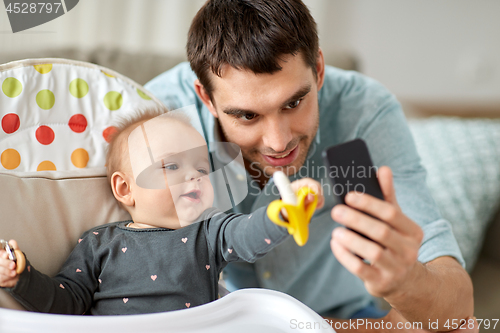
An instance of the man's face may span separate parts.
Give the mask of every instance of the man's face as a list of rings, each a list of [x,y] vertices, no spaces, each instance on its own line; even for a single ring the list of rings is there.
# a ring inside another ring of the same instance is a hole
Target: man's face
[[[248,70],[239,70],[227,65],[223,68],[222,77],[212,75],[213,89],[213,101],[207,105],[214,116],[218,118],[226,140],[240,146],[243,156],[249,164],[246,168],[250,171],[262,170],[269,177],[274,171],[281,170],[290,176],[299,170],[305,161],[309,147],[318,129],[319,113],[317,93],[322,84],[322,67],[317,79],[311,68],[307,66],[300,54],[284,56],[281,64],[282,70],[272,74],[256,74]]]

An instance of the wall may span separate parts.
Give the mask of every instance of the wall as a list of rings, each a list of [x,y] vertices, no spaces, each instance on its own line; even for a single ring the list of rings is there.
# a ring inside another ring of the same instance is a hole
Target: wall
[[[362,71],[382,82],[401,99],[421,102],[425,104],[476,105],[481,107],[490,106],[500,109],[500,21],[498,17],[500,10],[500,1],[492,0],[442,0],[438,1],[428,0],[411,1],[389,0],[360,0],[348,1],[333,0],[330,5],[333,11],[337,6],[343,13],[340,38],[334,30],[340,28],[332,23],[322,35],[330,37],[323,40],[323,45],[332,45],[355,53],[360,61]]]

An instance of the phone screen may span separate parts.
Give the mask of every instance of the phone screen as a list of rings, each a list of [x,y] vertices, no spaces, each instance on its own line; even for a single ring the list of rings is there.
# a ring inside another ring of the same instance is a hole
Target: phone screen
[[[345,197],[347,193],[354,191],[361,193],[366,193],[382,200],[384,199],[383,194],[377,179],[377,169],[372,163],[366,143],[361,139],[357,139],[342,144],[330,147],[323,151],[323,156],[327,169],[327,175],[331,182],[331,193],[340,200],[339,202],[345,204]]]

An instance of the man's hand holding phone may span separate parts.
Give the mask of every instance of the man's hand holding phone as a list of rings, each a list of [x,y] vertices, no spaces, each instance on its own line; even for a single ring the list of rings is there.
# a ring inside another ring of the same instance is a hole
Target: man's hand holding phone
[[[460,320],[473,316],[472,289],[470,278],[455,258],[448,256],[440,256],[424,264],[418,261],[418,255],[424,234],[420,226],[404,214],[397,201],[391,169],[387,166],[381,167],[376,172],[369,172],[374,169],[367,146],[361,138],[328,148],[322,153],[338,204],[331,211],[332,219],[346,227],[336,228],[332,232],[331,248],[338,261],[350,272],[362,279],[367,290],[372,295],[384,298],[394,308],[381,320],[395,324],[404,320],[422,323],[424,330],[447,330],[445,323],[449,320]],[[431,320],[439,320],[439,327],[430,327]],[[466,328],[465,332],[477,332],[477,327],[473,329]],[[459,298],[464,302],[450,301]],[[358,192],[345,193],[354,189]],[[334,191],[339,188],[347,191]],[[418,329],[414,332],[424,332]]]
[[[332,209],[332,219],[348,228],[335,228],[332,234],[331,247],[334,254],[341,264],[352,273],[362,279],[368,292],[377,297],[393,296],[411,289],[412,278],[418,278],[419,268],[423,268],[417,260],[419,250],[423,237],[423,232],[419,225],[404,215],[397,202],[393,182],[392,172],[389,167],[382,167],[377,170],[373,164],[366,143],[360,138],[339,145],[327,148],[322,154],[328,169],[328,176],[332,184],[333,194],[337,197],[339,204]]]
[[[412,286],[412,278],[417,278],[419,273],[424,271],[417,259],[420,246],[423,239],[423,232],[420,226],[403,214],[397,202],[393,182],[392,173],[389,167],[381,167],[378,171],[378,178],[384,198],[381,200],[367,194],[351,192],[345,198],[345,204],[339,204],[332,209],[332,218],[339,223],[370,238],[363,237],[350,230],[343,228],[336,228],[332,234],[331,247],[335,256],[344,267],[363,280],[366,288],[370,294],[379,297],[396,296],[403,293]],[[354,254],[356,254],[368,260],[370,264],[366,263]]]

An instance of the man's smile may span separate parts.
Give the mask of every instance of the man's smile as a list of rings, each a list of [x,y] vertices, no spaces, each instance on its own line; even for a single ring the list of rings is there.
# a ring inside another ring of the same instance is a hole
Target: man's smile
[[[300,146],[298,143],[297,146],[291,150],[287,152],[277,155],[269,155],[261,154],[265,161],[271,165],[275,167],[285,166],[290,164],[294,162],[298,155],[300,150]]]

